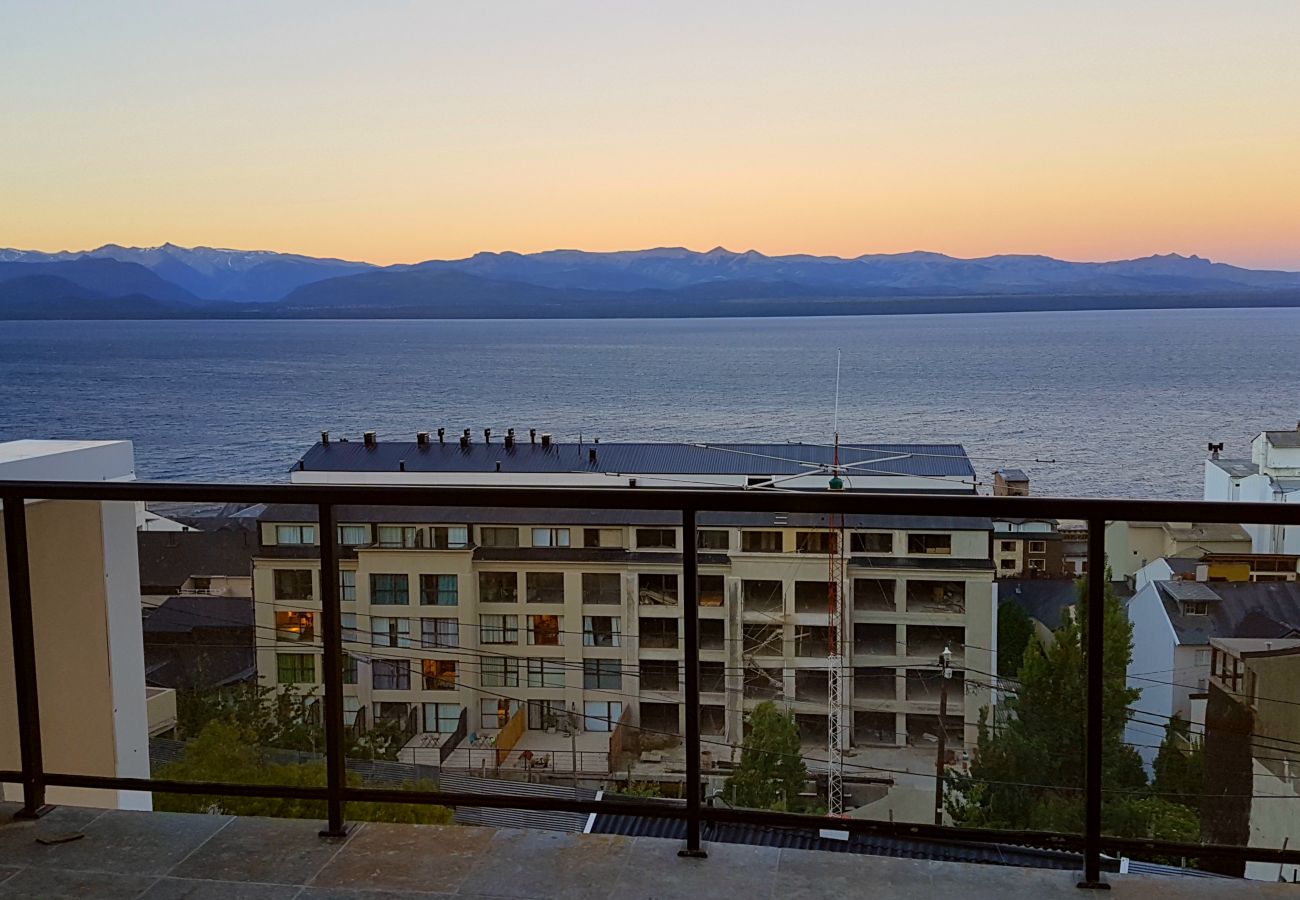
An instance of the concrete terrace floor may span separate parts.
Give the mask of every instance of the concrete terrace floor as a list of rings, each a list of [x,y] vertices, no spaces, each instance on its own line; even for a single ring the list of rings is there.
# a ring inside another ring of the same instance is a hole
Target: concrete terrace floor
[[[679,859],[675,841],[452,826],[361,824],[343,841],[318,838],[319,822],[59,807],[37,822],[12,822],[15,804],[0,804],[0,898],[83,898],[165,900],[391,900],[438,897],[519,898],[679,898],[728,897],[737,900],[866,897],[883,899],[957,896],[965,900],[1014,897],[1077,898],[1097,895],[1078,891],[1074,873],[721,844],[710,845],[708,860]],[[1300,890],[1289,885],[1203,879],[1110,876],[1113,890],[1099,896],[1121,898],[1300,897]],[[84,838],[46,846],[37,838],[84,834]]]

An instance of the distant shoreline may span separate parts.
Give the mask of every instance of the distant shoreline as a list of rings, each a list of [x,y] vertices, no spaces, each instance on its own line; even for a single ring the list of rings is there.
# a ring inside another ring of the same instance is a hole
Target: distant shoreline
[[[824,298],[729,300],[690,304],[671,303],[658,310],[630,302],[624,308],[571,310],[546,306],[492,315],[490,308],[428,310],[421,307],[368,308],[344,307],[288,310],[269,304],[223,305],[161,312],[155,307],[134,313],[128,309],[100,310],[95,307],[119,301],[87,301],[51,314],[39,309],[0,310],[0,321],[207,321],[456,320],[524,321],[543,320],[624,320],[842,317],[1093,311],[1300,308],[1300,291],[1270,291],[1264,292],[1180,295],[1008,295],[892,298]]]

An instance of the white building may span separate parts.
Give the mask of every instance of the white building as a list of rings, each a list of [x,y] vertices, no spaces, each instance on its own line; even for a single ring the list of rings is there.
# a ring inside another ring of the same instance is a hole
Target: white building
[[[149,777],[149,718],[169,702],[174,715],[174,693],[156,692],[146,700],[141,628],[135,504],[125,502],[31,500],[27,506],[27,527],[43,760],[48,771],[119,777]],[[50,441],[24,440],[0,444],[0,480],[116,481],[134,479],[133,448],[128,441]],[[0,564],[0,769],[18,770],[20,766],[8,578]],[[131,792],[51,787],[46,796],[51,803],[150,809],[150,795]],[[19,785],[3,785],[3,799],[21,799]]]
[[[1204,499],[1208,501],[1233,501],[1271,503],[1300,503],[1300,423],[1295,431],[1264,431],[1252,441],[1250,460],[1212,458],[1206,461]],[[1271,525],[1245,524],[1245,529],[1251,535],[1253,552],[1276,554],[1300,554],[1300,525]]]

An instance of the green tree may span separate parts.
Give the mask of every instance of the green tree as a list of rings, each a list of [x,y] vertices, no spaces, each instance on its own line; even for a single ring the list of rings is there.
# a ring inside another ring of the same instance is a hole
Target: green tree
[[[997,673],[1000,678],[1014,679],[1018,674],[1024,655],[1034,636],[1034,626],[1028,614],[1016,602],[1004,602],[999,605],[997,625],[997,646],[998,650]]]
[[[1078,617],[1067,615],[1049,648],[1030,643],[1020,666],[1016,693],[1005,698],[996,724],[982,715],[974,758],[969,775],[955,775],[950,778],[949,812],[959,825],[1076,832],[1082,829],[1085,758],[1085,713],[1086,681],[1084,655],[1088,601],[1083,581],[1079,585]],[[1102,760],[1103,783],[1108,791],[1103,804],[1103,824],[1108,832],[1130,836],[1148,835],[1160,816],[1177,818],[1179,811],[1166,809],[1167,804],[1134,805],[1147,782],[1138,753],[1122,741],[1129,708],[1141,694],[1126,685],[1126,672],[1132,656],[1132,625],[1108,581],[1104,601],[1103,707]]]
[[[234,722],[214,719],[188,744],[181,759],[160,769],[156,777],[181,781],[226,783],[231,784],[323,787],[327,784],[325,763],[285,764],[269,762],[264,747],[247,739],[247,732]],[[155,808],[163,811],[299,818],[324,819],[328,813],[325,801],[312,800],[159,793],[155,795]],[[419,804],[347,803],[346,814],[351,820],[444,824],[452,822],[451,811],[444,807]],[[416,792],[437,790],[432,781],[420,781],[406,786]],[[361,786],[360,777],[349,773],[348,784]]]
[[[798,796],[807,780],[807,771],[801,756],[799,728],[793,714],[780,711],[772,701],[766,701],[757,705],[748,717],[749,731],[743,743],[740,762],[726,782],[724,796],[735,806],[789,811],[798,805]]]
[[[1153,792],[1171,802],[1177,803],[1199,812],[1200,797],[1204,792],[1204,772],[1202,746],[1190,740],[1190,724],[1176,713],[1166,726],[1165,733],[1153,765],[1154,775]]]

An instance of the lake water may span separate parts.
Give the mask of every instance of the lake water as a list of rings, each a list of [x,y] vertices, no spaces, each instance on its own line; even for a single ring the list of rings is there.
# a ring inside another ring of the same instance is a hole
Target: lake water
[[[786,440],[827,441],[833,426],[836,348],[843,350],[839,428],[846,441],[961,442],[985,481],[999,464],[1027,469],[1036,493],[1199,498],[1206,441],[1225,441],[1231,456],[1248,456],[1248,440],[1264,428],[1292,428],[1300,417],[1300,310],[1262,309],[713,320],[0,322],[0,438],[124,438],[134,441],[139,475],[145,478],[280,481],[321,429],[355,437],[370,429],[385,437],[411,439],[417,430],[481,428],[551,431],[559,439],[689,441]]]

